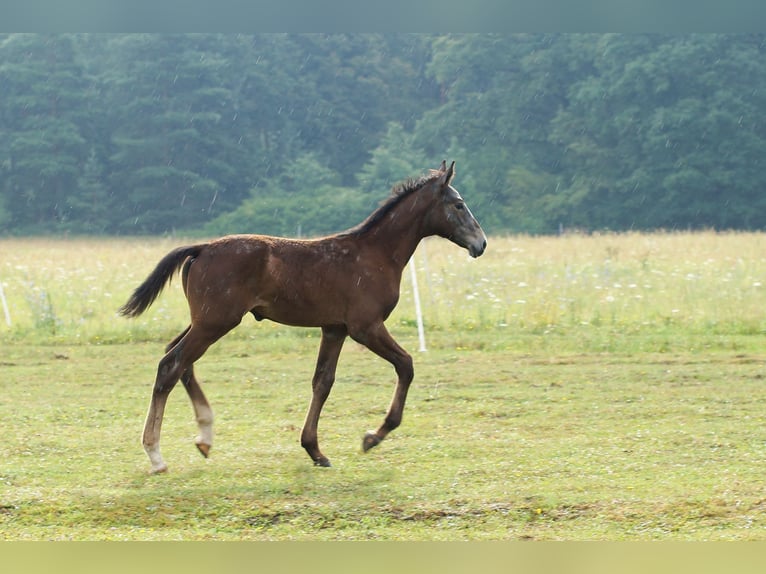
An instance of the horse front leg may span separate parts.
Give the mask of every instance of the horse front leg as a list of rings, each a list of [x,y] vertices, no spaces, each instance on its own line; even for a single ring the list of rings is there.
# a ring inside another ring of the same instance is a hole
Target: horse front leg
[[[312,397],[301,434],[301,444],[311,458],[316,466],[331,467],[329,459],[323,455],[318,446],[318,423],[321,411],[334,383],[337,364],[342,347],[348,332],[344,327],[336,327],[322,327],[322,336],[315,371],[312,381]]]
[[[355,336],[352,332],[353,338],[367,347],[373,352],[393,365],[398,378],[393,397],[386,416],[383,422],[377,430],[367,432],[363,438],[362,447],[364,452],[376,446],[393,430],[401,424],[405,404],[409,388],[414,376],[413,362],[411,357],[392,337],[382,322]]]

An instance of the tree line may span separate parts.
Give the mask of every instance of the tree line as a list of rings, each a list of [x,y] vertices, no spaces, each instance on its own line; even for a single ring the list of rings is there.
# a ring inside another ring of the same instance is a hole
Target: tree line
[[[251,232],[312,235],[345,229],[358,222],[383,199],[391,185],[448,159],[458,161],[456,184],[489,232],[552,233],[561,227],[611,230],[672,228],[763,229],[766,225],[763,162],[765,146],[766,65],[764,35],[478,34],[448,35],[404,34],[188,34],[182,35],[0,34],[0,232],[8,234],[59,233],[126,234]]]

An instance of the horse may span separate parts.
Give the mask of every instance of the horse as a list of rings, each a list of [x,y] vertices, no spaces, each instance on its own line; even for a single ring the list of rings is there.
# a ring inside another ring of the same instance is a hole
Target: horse
[[[142,437],[143,447],[151,462],[151,473],[165,472],[168,468],[160,452],[160,434],[167,398],[180,379],[192,403],[199,432],[194,441],[200,453],[207,458],[212,445],[213,412],[194,373],[194,364],[211,345],[237,326],[249,312],[258,321],[266,319],[286,325],[321,328],[321,339],[312,382],[312,396],[299,441],[316,466],[329,467],[331,462],[319,449],[317,430],[320,413],[334,383],[337,362],[347,336],[392,364],[398,379],[386,417],[377,430],[365,433],[361,446],[364,453],[377,445],[401,423],[408,390],[414,376],[412,357],[392,338],[384,323],[398,303],[403,270],[423,237],[440,236],[467,250],[474,259],[485,253],[488,238],[456,189],[451,184],[456,169],[454,160],[448,168],[444,160],[438,169],[394,186],[389,197],[359,225],[339,233],[318,238],[296,239],[259,235],[229,235],[210,241],[175,248],[163,257],[118,312],[127,318],[141,316],[179,271],[190,314],[190,324],[168,344],[158,366]]]

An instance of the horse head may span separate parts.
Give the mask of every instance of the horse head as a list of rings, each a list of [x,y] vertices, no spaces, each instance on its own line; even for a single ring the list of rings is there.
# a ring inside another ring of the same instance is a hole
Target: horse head
[[[444,160],[436,172],[438,176],[433,181],[434,191],[437,198],[436,205],[429,211],[428,222],[434,234],[443,237],[468,250],[469,254],[475,258],[481,256],[486,249],[487,239],[480,225],[457,190],[451,184],[455,171],[455,164],[454,160],[448,168]]]

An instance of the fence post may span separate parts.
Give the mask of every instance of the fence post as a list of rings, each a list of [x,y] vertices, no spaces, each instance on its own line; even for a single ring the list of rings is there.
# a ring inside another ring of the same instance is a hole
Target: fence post
[[[2,304],[3,309],[6,323],[8,327],[11,327],[12,325],[10,314],[6,298],[3,289],[2,283],[0,280],[0,300]]]
[[[415,267],[415,258],[413,253],[409,263],[415,308],[419,342],[419,352],[426,352],[426,347],[423,320],[417,281],[417,275]]]

